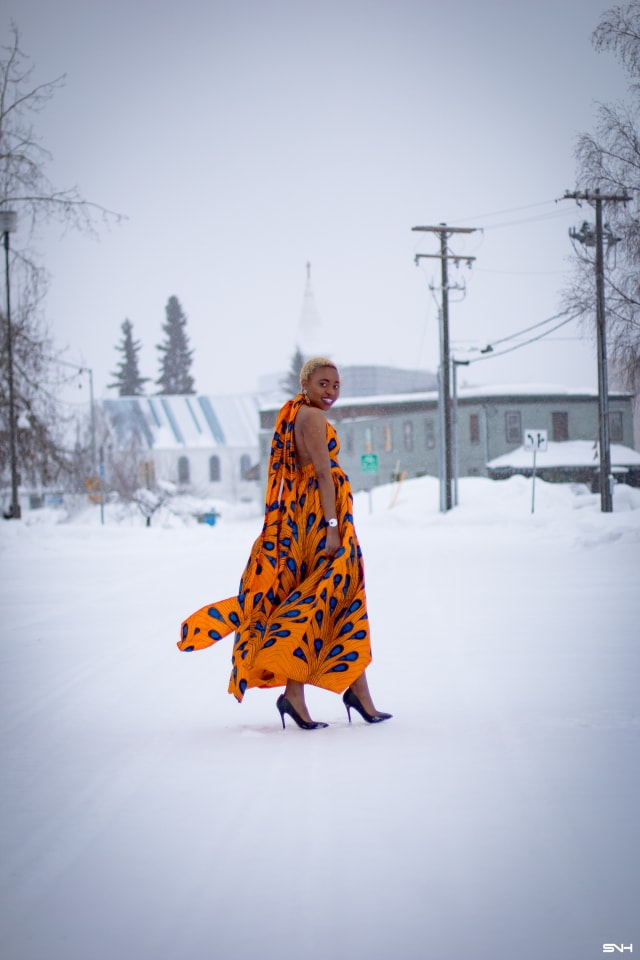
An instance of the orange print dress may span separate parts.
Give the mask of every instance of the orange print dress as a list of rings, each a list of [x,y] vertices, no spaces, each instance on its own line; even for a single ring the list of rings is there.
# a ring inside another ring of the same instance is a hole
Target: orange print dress
[[[238,595],[203,607],[183,621],[178,648],[183,651],[203,650],[235,631],[229,692],[240,702],[249,687],[281,687],[290,679],[341,693],[361,675],[371,661],[371,653],[362,556],[352,517],[352,493],[349,481],[338,462],[339,444],[335,428],[327,421],[327,442],[336,494],[337,515],[342,544],[335,556],[329,558],[324,551],[327,527],[322,512],[317,479],[312,463],[298,470],[295,463],[294,428],[296,415],[304,400],[300,394],[283,406],[279,413],[270,453],[264,523],[241,578]]]

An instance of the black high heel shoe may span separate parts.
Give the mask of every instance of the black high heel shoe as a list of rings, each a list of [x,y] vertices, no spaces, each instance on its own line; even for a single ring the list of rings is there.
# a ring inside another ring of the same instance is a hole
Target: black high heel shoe
[[[389,713],[381,712],[370,714],[366,711],[357,696],[352,691],[349,687],[345,692],[342,698],[348,713],[349,724],[351,721],[351,708],[355,709],[367,723],[377,723],[391,718],[393,715]]]
[[[283,729],[285,729],[285,721],[284,717],[287,713],[296,723],[301,729],[309,730],[328,727],[328,723],[312,721],[305,721],[296,710],[287,698],[282,693],[277,700],[276,705],[281,717]]]

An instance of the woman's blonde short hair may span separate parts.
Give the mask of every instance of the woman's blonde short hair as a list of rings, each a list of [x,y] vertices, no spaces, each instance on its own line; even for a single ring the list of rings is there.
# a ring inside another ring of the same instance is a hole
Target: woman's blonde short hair
[[[337,365],[331,360],[324,357],[315,357],[306,361],[301,369],[299,377],[301,386],[304,380],[308,380],[315,370],[321,367],[330,367],[337,371]]]

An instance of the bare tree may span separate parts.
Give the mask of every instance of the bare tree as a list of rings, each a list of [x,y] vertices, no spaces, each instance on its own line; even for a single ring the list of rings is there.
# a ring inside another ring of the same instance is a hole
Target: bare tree
[[[628,194],[632,199],[626,204],[618,202],[604,205],[605,235],[607,242],[607,261],[605,269],[607,324],[611,362],[622,383],[630,389],[640,389],[640,0],[633,0],[625,6],[618,6],[604,13],[592,37],[595,50],[614,52],[629,78],[628,99],[625,103],[599,104],[595,132],[582,134],[577,141],[578,187],[581,192],[600,190],[602,194]],[[594,269],[589,247],[576,246],[576,269],[572,284],[565,297],[567,307],[592,317],[595,310]]]
[[[92,424],[89,416],[78,422],[76,441],[72,456],[73,470],[72,490],[79,494],[89,494],[104,497],[105,502],[136,503],[145,514],[153,507],[152,512],[159,507],[154,506],[159,499],[164,503],[168,496],[159,490],[155,475],[155,469],[151,454],[135,427],[135,423],[128,420],[126,408],[108,402],[97,410]],[[91,431],[95,431],[95,441],[99,456],[100,475],[97,484],[93,474],[91,450]]]
[[[46,83],[32,85],[33,68],[19,46],[19,32],[14,23],[11,28],[12,43],[2,48],[6,56],[0,61],[0,205],[21,210],[21,219],[29,218],[31,231],[40,221],[57,220],[65,225],[83,230],[94,231],[98,220],[120,220],[121,216],[83,198],[76,186],[58,190],[46,175],[46,167],[53,157],[40,143],[31,118],[42,111],[66,81],[64,75]]]
[[[47,287],[47,277],[33,246],[34,229],[42,222],[55,220],[69,227],[95,232],[100,221],[121,219],[118,215],[83,199],[76,187],[57,189],[48,178],[46,168],[51,156],[39,141],[34,125],[34,117],[42,111],[64,82],[64,77],[40,84],[32,84],[32,67],[20,48],[18,28],[12,24],[10,44],[1,48],[0,69],[0,210],[17,212],[19,225],[18,244],[11,243],[10,275],[12,292],[19,291],[19,297],[12,296],[11,322],[17,455],[21,481],[48,483],[71,470],[73,457],[64,436],[63,421],[57,397],[61,379],[55,368],[55,349],[42,320],[42,307]],[[5,482],[9,455],[9,414],[7,351],[8,324],[5,310],[0,310],[0,482]]]

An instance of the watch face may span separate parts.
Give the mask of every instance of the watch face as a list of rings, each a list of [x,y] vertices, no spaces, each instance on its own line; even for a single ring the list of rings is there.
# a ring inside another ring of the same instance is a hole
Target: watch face
[[[337,527],[337,519],[330,519],[328,522],[328,526],[331,527]]]

